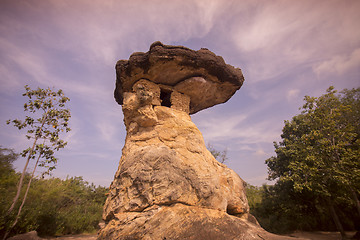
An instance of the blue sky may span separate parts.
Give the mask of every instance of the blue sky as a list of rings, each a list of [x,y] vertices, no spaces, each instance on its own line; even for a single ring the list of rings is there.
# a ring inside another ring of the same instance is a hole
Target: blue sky
[[[360,87],[360,0],[304,0],[300,1],[262,0],[233,1],[229,0],[118,0],[0,0],[0,145],[14,149],[19,152],[30,144],[25,138],[23,132],[5,124],[5,120],[24,116],[23,105],[26,99],[20,95],[24,92],[23,86],[61,88],[71,100],[69,106],[72,113],[71,125],[72,131],[64,137],[68,142],[68,146],[57,154],[59,160],[57,168],[52,174],[57,177],[83,176],[85,180],[108,187],[117,169],[126,133],[121,108],[112,97],[115,84],[115,62],[120,59],[128,59],[131,53],[141,51],[146,53],[151,43],[158,40],[170,45],[181,45],[197,50],[204,47],[223,57],[226,62],[242,69],[245,79],[243,87],[227,102],[192,115],[193,120],[203,134],[205,141],[219,150],[228,149],[228,166],[233,169],[246,181],[255,185],[266,183],[267,169],[264,161],[274,154],[273,141],[279,141],[284,121],[299,113],[305,95],[320,96],[331,84],[338,89]],[[21,159],[14,164],[20,171],[24,163]]]

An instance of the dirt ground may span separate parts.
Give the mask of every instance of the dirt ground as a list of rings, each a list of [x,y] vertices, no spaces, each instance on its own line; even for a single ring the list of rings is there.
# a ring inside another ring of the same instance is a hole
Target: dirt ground
[[[311,240],[341,240],[341,236],[339,232],[295,232],[286,236],[291,236],[295,238],[293,239],[299,238],[303,238]],[[352,237],[355,233],[356,232],[346,232],[348,238]]]
[[[334,232],[296,232],[291,234],[287,235],[288,236],[294,237],[294,240],[296,240],[296,238],[303,238],[311,240],[341,240],[341,236],[340,233]],[[96,240],[97,235],[72,235],[70,236],[64,236],[55,238],[51,238],[51,240]],[[347,235],[349,237],[353,236],[356,232],[348,232]]]
[[[94,235],[74,235],[64,236],[53,238],[50,239],[52,240],[56,240],[54,239],[59,240],[96,240],[97,236],[96,234]]]

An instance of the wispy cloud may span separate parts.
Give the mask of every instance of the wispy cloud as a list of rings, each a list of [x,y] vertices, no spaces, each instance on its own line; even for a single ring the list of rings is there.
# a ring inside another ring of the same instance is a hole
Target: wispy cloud
[[[350,70],[355,69],[359,70],[360,68],[360,48],[356,48],[350,55],[337,55],[332,57],[328,60],[326,60],[313,66],[313,70],[319,77],[319,75],[323,75],[328,76],[334,74],[340,75]]]
[[[200,120],[199,124],[202,129],[204,129],[204,133],[206,134],[206,139],[212,140],[221,139],[225,137],[227,137],[232,136],[232,135],[239,124],[244,121],[247,117],[246,115],[234,115],[236,116],[224,117],[226,116],[221,116],[209,119],[206,119]]]
[[[22,1],[2,0],[0,11],[0,83],[1,121],[7,116],[21,115],[23,99],[19,97],[24,85],[61,88],[71,99],[69,106],[73,115],[72,124],[73,131],[68,135],[69,145],[64,155],[68,160],[62,171],[78,169],[81,174],[86,171],[82,165],[91,163],[98,174],[102,161],[118,161],[125,136],[121,107],[116,104],[113,98],[115,75],[114,65],[118,59],[127,59],[131,53],[148,50],[150,43],[159,40],[167,44],[185,45],[190,48],[206,47],[243,70],[246,80],[244,86],[227,103],[196,114],[193,118],[207,141],[222,148],[227,148],[235,168],[259,176],[265,171],[254,173],[254,169],[264,169],[264,160],[273,152],[272,141],[278,141],[284,119],[289,119],[297,112],[304,95],[321,95],[330,84],[340,88],[358,85],[360,64],[360,0],[339,0],[317,1],[313,0],[293,1],[276,0],[272,1],[256,0],[233,1],[229,0],[155,0],[151,1],[141,0],[93,0],[90,4],[88,0],[38,1],[34,0]],[[23,136],[15,137],[1,125],[0,138],[5,145],[21,148]],[[103,169],[104,173],[112,176],[114,169]]]
[[[235,145],[239,145],[255,143],[260,142],[271,142],[276,139],[279,134],[279,129],[273,127],[271,122],[266,120],[253,122],[250,125],[248,120],[254,118],[247,115],[234,115],[232,116],[214,116],[210,119],[205,117],[204,119],[197,120],[199,127],[202,131],[205,139],[210,142],[214,142],[229,141],[236,139]]]
[[[248,64],[248,72],[253,81],[263,81],[267,79],[281,75],[284,71],[288,71],[298,65],[308,64],[310,66],[320,60],[328,59],[342,51],[345,43],[352,45],[359,45],[360,31],[356,22],[360,22],[360,16],[354,14],[355,9],[360,10],[360,2],[356,1],[345,2],[344,1],[299,1],[295,2],[279,1],[263,2],[259,3],[260,7],[253,9],[253,13],[254,17],[247,21],[242,22],[234,29],[233,40],[239,50],[251,58]]]
[[[259,186],[263,185],[264,184],[273,184],[274,182],[267,180],[268,175],[266,174],[263,174],[249,178],[245,179],[243,179],[247,182],[254,185]]]
[[[299,96],[300,90],[298,89],[292,89],[288,91],[287,92],[286,97],[287,95],[287,100],[290,101],[295,98],[298,98]]]
[[[188,1],[190,0],[174,1],[108,1],[105,5],[103,1],[96,0],[88,4],[87,1],[80,0],[75,3],[72,1],[53,1],[53,13],[51,20],[64,35],[64,39],[53,39],[54,41],[59,42],[58,46],[65,49],[72,49],[76,46],[81,54],[78,56],[81,60],[94,61],[100,61],[112,66],[119,56],[129,57],[125,55],[139,50],[146,51],[152,41],[159,40],[169,43],[176,41],[184,41],[195,35],[202,37],[210,31],[214,23],[215,19],[226,5],[223,1],[216,0],[208,1]]]
[[[51,80],[47,76],[47,71],[45,67],[44,60],[40,57],[38,52],[31,52],[34,50],[28,49],[24,49],[11,42],[11,40],[0,37],[0,49],[3,55],[2,58],[6,59],[6,63],[4,60],[1,66],[1,72],[3,77],[1,78],[2,86],[3,86],[2,91],[7,91],[14,87],[19,87],[20,83],[27,81],[20,76],[21,74],[15,72],[20,71],[27,75],[27,78],[30,78],[40,83],[45,84],[51,84]],[[3,65],[8,64],[5,66]]]

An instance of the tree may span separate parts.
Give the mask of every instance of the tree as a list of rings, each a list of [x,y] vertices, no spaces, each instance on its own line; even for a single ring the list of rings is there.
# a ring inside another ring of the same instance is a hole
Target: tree
[[[0,146],[0,198],[0,236],[3,236],[4,232],[4,227],[6,222],[3,216],[5,215],[7,208],[5,211],[4,206],[8,206],[10,199],[9,193],[13,192],[16,187],[16,183],[18,179],[13,168],[13,162],[17,159],[18,155],[12,149],[4,148]]]
[[[35,177],[32,182],[31,187],[28,194],[26,203],[22,209],[21,218],[13,229],[10,234],[14,235],[36,230],[40,236],[49,236],[73,234],[77,234],[86,232],[91,233],[96,232],[102,213],[102,209],[106,199],[107,188],[90,184],[82,179],[82,177],[73,177],[62,180],[58,178],[43,178]],[[15,196],[17,183],[20,175],[10,166],[0,177],[0,234],[1,239],[12,222],[6,221],[4,216],[12,200],[11,196]],[[7,158],[12,155],[9,149],[4,152],[0,150],[0,159]],[[24,180],[25,184],[30,180],[30,175],[27,173]],[[0,169],[4,169],[5,165],[3,161],[0,161]]]
[[[72,129],[68,128],[68,123],[71,116],[69,109],[65,109],[65,105],[70,99],[65,96],[62,90],[54,91],[50,88],[44,89],[38,88],[34,91],[27,84],[25,87],[26,92],[22,95],[29,98],[28,102],[24,104],[24,111],[30,113],[31,116],[26,116],[24,120],[15,119],[7,121],[7,125],[11,123],[20,130],[23,129],[27,129],[26,138],[32,141],[30,147],[22,151],[21,156],[27,159],[18,183],[17,192],[7,213],[8,216],[13,210],[19,198],[27,168],[30,161],[34,160],[35,164],[22,201],[15,219],[9,231],[5,234],[4,239],[6,239],[8,233],[18,222],[23,205],[24,206],[35,171],[38,166],[43,167],[46,169],[42,174],[48,174],[54,169],[58,159],[54,155],[54,151],[57,151],[65,147],[67,143],[63,140],[59,138],[60,132],[68,132]]]
[[[291,121],[285,121],[285,125],[281,136],[282,140],[280,143],[274,143],[276,156],[265,160],[268,167],[270,180],[278,180],[278,184],[289,182],[295,192],[310,192],[319,203],[327,206],[338,229],[345,238],[344,230],[334,207],[339,202],[346,200],[354,199],[353,203],[357,208],[360,215],[360,210],[358,198],[360,191],[360,163],[359,159],[360,153],[360,89],[344,90],[338,94],[334,88],[330,87],[325,94],[319,97],[313,97],[305,96],[305,104],[303,105],[301,114],[294,116]]]
[[[14,171],[12,163],[18,158],[18,154],[15,153],[14,150],[10,149],[4,148],[0,146],[0,178],[3,178],[3,176],[7,175],[10,173]]]
[[[217,150],[209,143],[207,147],[207,148],[217,161],[221,163],[225,163],[228,159],[227,154],[227,149],[223,150],[224,151],[219,151]]]

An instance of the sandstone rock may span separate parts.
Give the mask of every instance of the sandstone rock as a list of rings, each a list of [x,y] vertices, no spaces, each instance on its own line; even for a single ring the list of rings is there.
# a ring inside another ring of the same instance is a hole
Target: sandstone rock
[[[136,53],[131,56],[129,61],[119,61],[117,65],[117,80],[115,94],[116,99],[122,106],[127,134],[118,169],[111,185],[109,195],[104,206],[103,219],[98,239],[144,239],[148,240],[181,239],[237,239],[241,240],[256,239],[290,239],[273,235],[261,228],[254,217],[250,215],[243,181],[235,172],[216,160],[206,148],[202,135],[191,119],[190,114],[210,106],[226,101],[241,86],[243,78],[240,70],[225,64],[223,59],[204,49],[195,51],[182,47],[165,46],[158,42],[151,45],[149,53]]]
[[[137,124],[136,128],[129,129],[118,170],[112,183],[110,195],[106,203],[103,218],[108,221],[117,213],[141,211],[154,205],[163,206],[179,203],[224,211],[233,214],[242,214],[248,212],[248,205],[244,190],[243,182],[236,173],[217,161],[206,148],[201,133],[185,112],[161,106],[156,106],[152,108],[148,108],[149,112],[138,113],[135,118],[138,122],[132,122],[125,116],[127,125]],[[132,108],[126,104],[129,102],[126,98],[123,108],[127,109]],[[157,121],[153,127],[149,127],[153,121]]]
[[[226,212],[211,209],[201,208],[194,206],[189,206],[181,204],[174,204],[169,206],[155,206],[140,212],[127,212],[116,215],[114,220],[110,221],[106,228],[99,234],[99,239],[113,239],[126,240],[134,239],[151,240],[155,239],[160,240],[205,240],[225,240],[229,239],[238,240],[249,240],[253,239],[260,240],[291,240],[295,238],[280,236],[269,233],[262,229],[257,225],[250,222],[244,217],[240,218],[224,213]]]
[[[130,91],[135,83],[142,79],[147,79],[154,83],[164,85],[190,97],[190,114],[195,113],[203,109],[225,102],[242,86],[244,79],[241,70],[225,63],[223,59],[206,49],[201,49],[196,51],[180,46],[174,46],[164,45],[160,42],[156,42],[151,45],[149,52],[143,53],[135,53],[130,56],[129,60],[120,60],[116,65],[117,80],[116,81],[116,88],[114,93],[116,101],[120,104],[123,104],[124,93]]]

